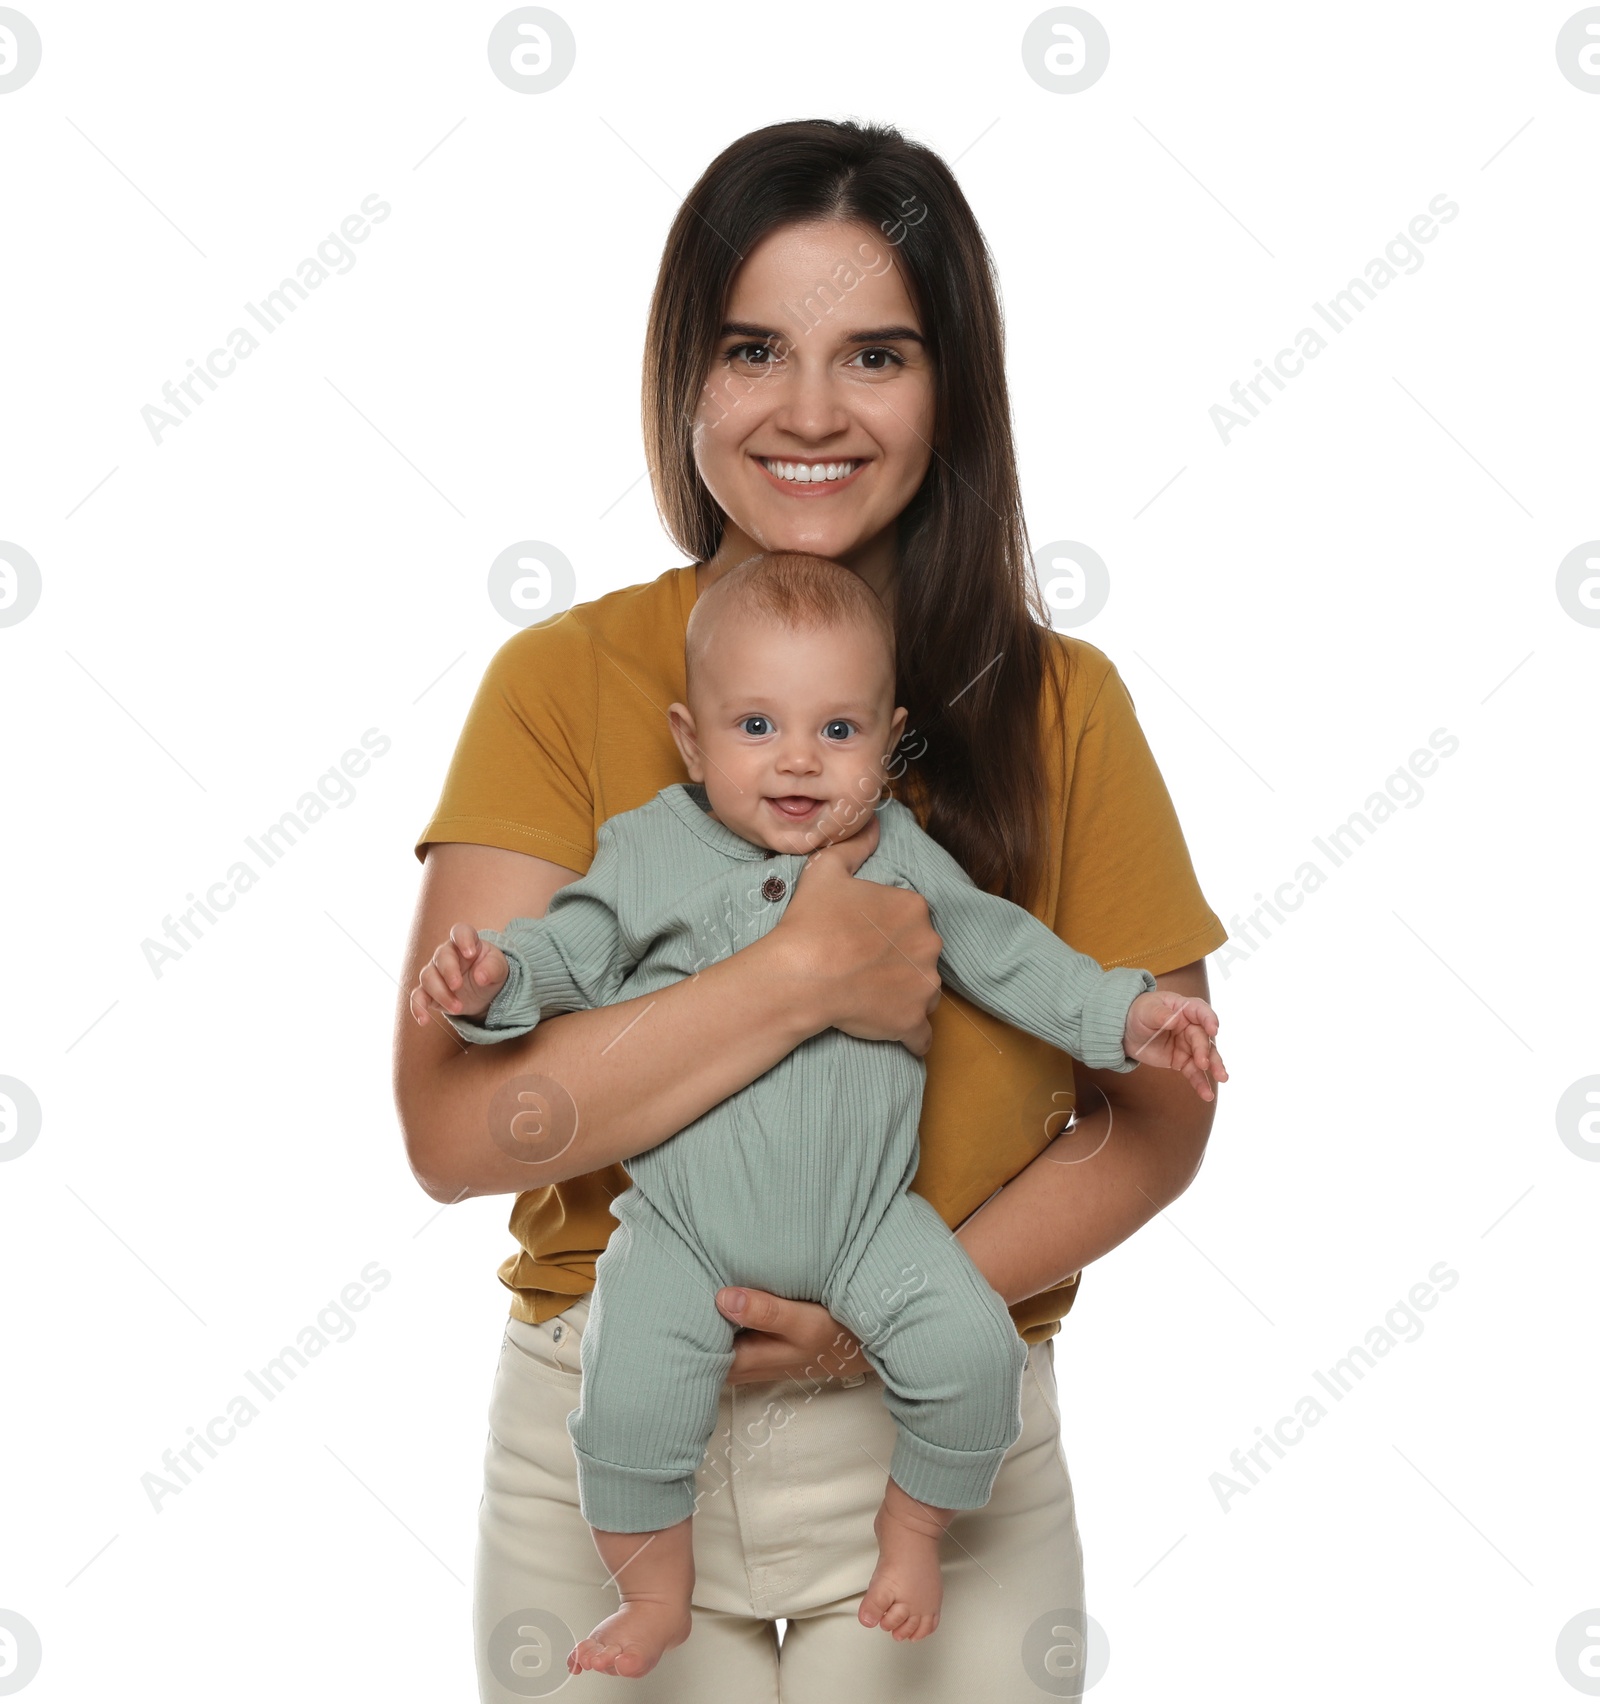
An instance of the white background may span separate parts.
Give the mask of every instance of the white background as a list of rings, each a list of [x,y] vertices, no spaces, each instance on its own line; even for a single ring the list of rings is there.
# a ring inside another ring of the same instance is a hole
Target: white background
[[[1565,1699],[1558,1633],[1600,1600],[1593,1459],[1595,1250],[1600,1167],[1561,1142],[1555,1106],[1596,1059],[1593,728],[1599,635],[1557,600],[1556,564],[1600,532],[1594,319],[1600,99],[1559,74],[1554,42],[1571,4],[1097,5],[1111,64],[1083,93],[1047,92],[1021,62],[1032,7],[783,9],[564,5],[578,60],[558,89],[519,95],[491,75],[484,46],[505,5],[54,6],[30,0],[43,64],[0,103],[5,323],[1,533],[40,565],[39,607],[0,635],[7,881],[0,1068],[39,1096],[42,1134],[0,1172],[4,1496],[0,1607],[26,1616],[44,1643],[31,1700],[473,1697],[468,1589],[510,1197],[439,1208],[408,1173],[388,1089],[394,982],[420,870],[413,856],[476,683],[509,628],[484,589],[490,560],[519,538],[557,544],[587,599],[681,562],[655,518],[637,426],[643,318],[678,197],[729,140],[782,117],[892,121],[951,161],[997,256],[1031,541],[1083,540],[1108,564],[1110,601],[1080,633],[1118,664],[1173,795],[1206,898],[1232,930],[1442,727],[1460,747],[1269,940],[1211,973],[1232,1078],[1199,1180],[1173,1207],[1089,1272],[1056,1354],[1093,1613],[1110,1647],[1095,1699]],[[373,192],[393,215],[187,422],[154,444],[140,414]],[[157,1514],[140,1482],[373,1261],[392,1279],[337,1342]],[[158,978],[140,948],[373,727],[392,741],[355,790]],[[1208,415],[1441,193],[1460,216],[1226,446]],[[1212,1482],[1442,1260],[1460,1281],[1368,1377],[1224,1513]]]

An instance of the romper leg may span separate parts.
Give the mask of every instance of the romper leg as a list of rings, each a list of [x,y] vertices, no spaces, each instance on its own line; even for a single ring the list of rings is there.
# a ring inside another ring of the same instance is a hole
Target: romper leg
[[[925,1197],[909,1191],[897,1195],[853,1267],[826,1300],[830,1312],[861,1339],[866,1356],[885,1383],[885,1402],[896,1423],[897,1439],[888,1473],[909,1495],[936,1507],[971,1510],[987,1503],[1003,1456],[1021,1433],[1020,1384],[1028,1353],[1003,1303]]]
[[[605,1532],[652,1532],[674,1526],[694,1512],[696,1474],[716,1424],[720,1394],[732,1357],[733,1325],[718,1313],[713,1300],[721,1281],[702,1253],[690,1245],[642,1198],[634,1196],[596,1265],[596,1284],[582,1341],[580,1405],[567,1419],[578,1467],[580,1505],[585,1521]]]

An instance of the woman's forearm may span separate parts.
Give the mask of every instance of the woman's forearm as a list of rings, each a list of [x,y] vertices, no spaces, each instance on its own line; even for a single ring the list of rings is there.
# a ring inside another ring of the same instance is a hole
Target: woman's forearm
[[[1193,1109],[1162,1094],[1127,1103],[1101,1101],[961,1225],[956,1234],[981,1273],[1009,1305],[1056,1286],[1128,1238],[1186,1189],[1200,1164],[1211,1122],[1210,1107]]]
[[[817,1030],[771,936],[690,977],[650,994],[604,1007],[548,1017],[526,1036],[489,1045],[466,1045],[435,1020],[418,1027],[402,1000],[396,1051],[395,1087],[413,1170],[427,1193],[441,1201],[537,1188],[626,1160],[680,1130],[767,1070]]]

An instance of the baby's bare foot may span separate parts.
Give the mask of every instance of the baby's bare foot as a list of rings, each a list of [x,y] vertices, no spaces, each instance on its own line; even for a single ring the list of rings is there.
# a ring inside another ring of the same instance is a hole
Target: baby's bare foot
[[[867,1627],[878,1627],[904,1642],[928,1637],[938,1627],[942,1598],[942,1577],[939,1554],[940,1538],[950,1514],[916,1503],[892,1484],[873,1525],[879,1542],[879,1559],[857,1617]]]
[[[641,1677],[653,1669],[665,1651],[683,1643],[690,1635],[692,1620],[688,1599],[638,1598],[624,1603],[619,1610],[602,1620],[585,1639],[580,1640],[566,1660],[571,1675],[590,1670],[631,1678]]]

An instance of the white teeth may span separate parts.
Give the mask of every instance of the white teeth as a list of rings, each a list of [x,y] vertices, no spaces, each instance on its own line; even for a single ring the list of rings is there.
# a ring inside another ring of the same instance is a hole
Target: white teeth
[[[797,483],[821,482],[843,478],[861,464],[855,460],[810,464],[780,461],[761,458],[765,467],[776,476]]]

